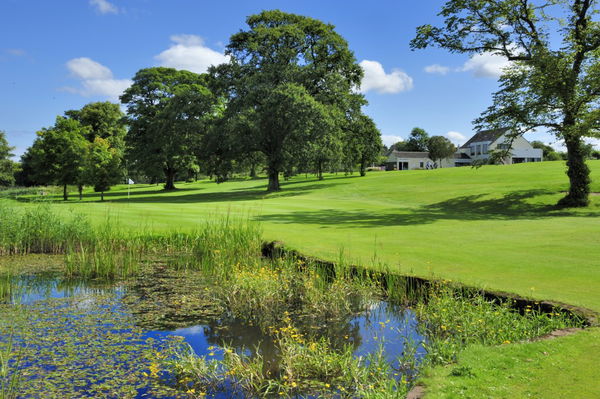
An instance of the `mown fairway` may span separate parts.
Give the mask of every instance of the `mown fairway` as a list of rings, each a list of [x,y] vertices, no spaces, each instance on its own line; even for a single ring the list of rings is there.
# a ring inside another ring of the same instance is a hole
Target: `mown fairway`
[[[281,193],[265,194],[266,180],[233,181],[218,185],[212,182],[179,183],[176,192],[164,192],[156,185],[135,185],[128,200],[126,186],[118,187],[106,195],[107,202],[100,204],[98,194],[87,192],[83,203],[76,200],[73,192],[68,208],[91,215],[97,221],[108,217],[132,228],[172,229],[189,228],[199,221],[216,214],[242,214],[261,222],[266,239],[280,240],[305,253],[336,260],[342,252],[347,260],[368,265],[383,263],[404,273],[458,280],[492,289],[504,290],[542,299],[551,299],[600,311],[600,196],[592,195],[592,205],[587,209],[560,210],[553,207],[568,185],[562,162],[483,167],[479,169],[456,168],[428,171],[372,172],[365,177],[332,175],[321,181],[299,176],[284,184]],[[600,160],[591,163],[594,192],[600,191]],[[56,206],[66,208],[60,201]]]
[[[585,209],[560,210],[553,207],[568,185],[562,161],[544,163],[484,167],[480,169],[458,168],[428,171],[374,172],[363,178],[356,176],[330,175],[323,181],[299,176],[284,184],[281,193],[265,194],[266,180],[233,181],[218,185],[212,182],[179,183],[175,192],[162,192],[160,186],[138,185],[132,187],[129,200],[126,186],[117,187],[106,196],[108,202],[100,203],[98,194],[86,192],[83,203],[73,197],[68,203],[56,202],[53,208],[86,213],[99,222],[109,218],[129,228],[165,230],[190,228],[203,219],[228,213],[251,218],[261,222],[265,238],[279,240],[305,253],[335,260],[343,253],[346,260],[373,266],[385,264],[404,273],[458,280],[469,284],[582,306],[600,311],[600,196],[593,194],[591,206]],[[428,380],[432,393],[445,397],[476,397],[481,388],[490,386],[489,378],[497,382],[499,389],[486,390],[485,397],[596,397],[599,373],[592,366],[600,354],[600,341],[595,328],[591,332],[546,342],[496,348],[474,348],[461,357],[458,366],[474,371],[472,377],[450,377],[448,369],[435,369]],[[593,191],[600,192],[600,161],[591,161]],[[574,390],[564,389],[566,381],[573,381]],[[512,377],[530,375],[535,369],[537,374],[530,379]]]

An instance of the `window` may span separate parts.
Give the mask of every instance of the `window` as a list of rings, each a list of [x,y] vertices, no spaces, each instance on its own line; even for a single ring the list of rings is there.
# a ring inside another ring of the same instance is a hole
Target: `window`
[[[420,168],[423,168],[424,167],[424,163],[422,160],[420,163]]]
[[[497,145],[497,149],[502,150],[506,150],[510,149],[509,144],[507,143],[502,143]]]
[[[483,144],[482,147],[482,152],[483,154],[487,154],[488,152],[488,144]]]
[[[475,146],[473,145],[471,145],[470,150],[470,155],[475,155]]]
[[[480,155],[481,153],[481,146],[479,143],[476,147],[476,151],[477,155]]]

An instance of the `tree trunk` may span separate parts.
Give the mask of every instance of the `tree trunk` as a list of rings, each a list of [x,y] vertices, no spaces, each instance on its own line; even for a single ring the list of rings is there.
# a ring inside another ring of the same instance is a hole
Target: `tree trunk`
[[[63,200],[65,201],[69,200],[68,199],[67,184],[64,184],[63,187]]]
[[[276,171],[270,168],[269,167],[268,178],[269,178],[268,187],[267,191],[272,192],[281,190],[279,180],[279,171]]]
[[[257,177],[256,170],[256,165],[253,163],[252,162],[250,169],[250,176],[251,178],[255,178]]]
[[[165,190],[173,190],[177,188],[174,185],[175,176],[176,172],[175,169],[171,168],[167,168],[164,170],[166,179],[165,187],[164,185]]]
[[[589,175],[590,171],[586,164],[582,146],[582,142],[580,137],[570,137],[565,139],[565,143],[567,148],[567,173],[570,183],[569,191],[567,195],[558,202],[558,206],[565,207],[584,207],[589,205],[590,179]]]
[[[79,199],[81,202],[82,198],[83,185],[79,184],[81,185],[78,185]]]
[[[322,162],[317,162],[317,172],[318,180],[322,180],[324,179],[323,176],[322,166]]]
[[[104,202],[104,193],[105,192],[101,191],[101,202]]]
[[[360,167],[360,176],[363,176],[363,178],[366,174],[366,160],[362,159],[361,158]]]

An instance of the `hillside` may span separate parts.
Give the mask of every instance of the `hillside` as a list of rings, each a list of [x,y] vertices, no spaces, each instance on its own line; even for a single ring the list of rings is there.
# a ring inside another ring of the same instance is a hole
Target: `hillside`
[[[99,203],[97,193],[87,192],[83,203],[72,198],[67,207],[103,220],[108,216],[131,228],[172,229],[193,227],[199,220],[218,214],[240,214],[261,222],[265,238],[284,241],[288,245],[309,254],[336,260],[342,252],[347,260],[368,265],[384,263],[405,273],[454,279],[489,288],[509,291],[542,299],[551,299],[600,310],[600,217],[600,196],[592,195],[592,205],[587,209],[560,210],[553,207],[568,185],[562,162],[541,163],[473,168],[452,168],[428,171],[373,172],[362,178],[358,176],[329,175],[323,182],[301,176],[284,183],[281,193],[265,194],[266,179],[235,181],[217,185],[213,182],[179,183],[175,192],[165,192],[157,185],[135,185],[128,200],[126,186],[119,186],[106,195],[108,202]],[[600,160],[591,163],[594,192],[600,192]],[[65,207],[60,201],[56,206]]]

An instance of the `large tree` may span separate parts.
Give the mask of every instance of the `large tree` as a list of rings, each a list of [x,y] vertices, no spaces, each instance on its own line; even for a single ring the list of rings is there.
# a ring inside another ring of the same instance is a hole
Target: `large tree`
[[[111,157],[114,157],[118,167],[110,170],[112,176],[110,180],[115,185],[123,176],[123,172],[121,168],[122,162],[125,152],[125,136],[127,132],[125,121],[125,116],[121,110],[119,104],[108,102],[95,102],[87,104],[79,110],[70,110],[65,112],[66,117],[76,120],[83,126],[88,128],[85,133],[85,137],[92,146],[97,138],[101,138],[110,148]],[[82,197],[83,185],[89,183],[97,187],[95,179],[90,183],[87,179],[94,174],[84,173],[77,183],[79,192],[80,200]],[[89,161],[86,165],[90,166]]]
[[[369,163],[377,162],[383,147],[381,139],[381,135],[374,122],[371,118],[359,112],[350,122],[346,134],[346,142],[345,151],[349,154],[351,163],[359,165],[359,171],[361,176],[365,176],[367,167]]]
[[[104,192],[110,190],[111,186],[118,183],[121,177],[119,169],[121,161],[121,156],[117,149],[111,146],[109,141],[100,137],[96,137],[93,142],[89,144],[89,149],[85,171],[85,181],[93,186],[95,192],[101,192],[101,201],[104,201]]]
[[[10,186],[14,184],[15,163],[11,160],[12,154],[14,147],[9,146],[6,136],[4,131],[0,131],[0,186]]]
[[[362,72],[345,40],[335,32],[333,26],[311,18],[274,10],[247,17],[248,29],[232,36],[225,52],[230,56],[230,62],[212,69],[212,73],[225,90],[228,101],[227,113],[231,118],[243,113],[251,126],[241,131],[244,136],[240,141],[248,152],[259,151],[265,155],[269,180],[268,191],[280,190],[279,175],[301,151],[303,145],[317,140],[328,141],[322,134],[339,133],[331,124],[333,112],[326,107],[346,108],[347,97],[360,83]]]
[[[91,127],[86,135],[86,139],[91,143],[98,137],[107,140],[110,146],[123,154],[125,147],[124,141],[127,131],[125,117],[118,104],[107,102],[95,102],[87,104],[79,110],[70,110],[65,112],[66,117],[77,120],[81,125]]]
[[[500,79],[500,90],[493,95],[494,103],[475,122],[477,128],[511,127],[515,137],[537,128],[545,128],[564,141],[568,151],[567,169],[570,185],[568,194],[558,202],[562,206],[587,206],[590,180],[582,149],[584,137],[599,137],[600,130],[600,29],[598,0],[449,0],[443,7],[440,14],[444,19],[443,26],[420,25],[411,45],[414,49],[435,45],[457,53],[478,54],[495,54],[513,62]]]
[[[403,151],[425,152],[427,151],[429,136],[427,132],[423,128],[416,127],[412,129],[408,139],[405,141],[398,142],[392,145],[392,150]]]
[[[445,137],[441,136],[431,136],[428,141],[428,148],[429,156],[434,162],[436,167],[442,167],[442,161],[447,158],[451,156],[456,152],[456,148],[452,142]]]
[[[149,176],[156,176],[159,171],[163,173],[166,181],[165,189],[170,190],[175,188],[174,182],[177,172],[184,170],[190,165],[190,157],[194,156],[201,137],[207,127],[208,121],[214,116],[217,99],[206,87],[206,76],[186,71],[182,71],[171,68],[155,67],[137,71],[132,84],[121,97],[122,103],[127,105],[129,131],[126,137],[126,141],[129,147],[129,154],[133,162]]]
[[[32,180],[39,184],[57,184],[63,186],[63,197],[66,202],[68,198],[67,184],[77,184],[81,181],[84,172],[87,152],[89,144],[85,137],[89,132],[89,128],[82,126],[78,121],[58,116],[53,127],[43,129],[37,133],[38,136],[23,158],[29,160],[29,166],[33,172]]]

